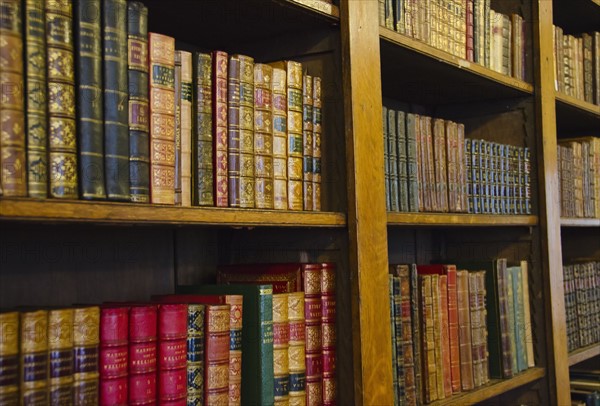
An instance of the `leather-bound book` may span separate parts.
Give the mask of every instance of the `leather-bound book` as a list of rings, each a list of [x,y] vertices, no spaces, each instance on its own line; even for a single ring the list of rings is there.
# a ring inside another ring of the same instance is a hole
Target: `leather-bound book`
[[[273,295],[273,333],[274,339],[273,343],[274,373],[274,401],[275,405],[289,405],[289,329],[288,306],[288,293],[279,293]]]
[[[100,345],[99,366],[100,382],[99,393],[100,405],[127,405],[128,399],[128,358],[129,308],[125,306],[114,306],[108,305],[102,307],[100,311]]]
[[[457,273],[457,294],[458,312],[459,334],[460,356],[460,369],[462,390],[470,390],[474,388],[473,373],[472,345],[471,332],[471,325],[469,303],[469,281],[468,283],[469,273],[465,270],[459,270]]]
[[[128,404],[133,405],[139,405],[154,404],[156,399],[157,357],[157,305],[148,304],[146,305],[137,305],[131,306],[129,314],[129,344],[128,381],[129,391]]]
[[[396,111],[388,107],[387,112],[387,136],[385,142],[388,142],[388,169],[389,175],[388,184],[390,204],[389,210],[397,212],[399,209],[398,180],[398,166],[397,135],[397,128]]]
[[[152,203],[173,205],[175,201],[175,101],[174,78],[174,38],[151,32],[149,38],[150,95],[149,99],[150,115],[150,199]]]
[[[440,119],[433,119],[433,141],[435,165],[435,191],[438,203],[438,211],[445,212],[449,212],[448,191],[448,172],[447,174],[448,159],[446,151],[446,124],[444,120]]]
[[[432,279],[433,275],[418,275],[419,287],[419,294],[421,302],[419,305],[419,310],[421,314],[421,327],[422,335],[421,339],[422,357],[423,402],[428,403],[437,400],[438,391],[437,390],[437,384],[435,354],[434,321],[433,315],[434,311],[432,291]]]
[[[148,10],[141,2],[129,1],[127,5],[128,67],[128,86],[129,92],[128,96],[129,138],[129,187],[131,202],[150,203],[150,156],[149,127],[149,98],[148,35]]]
[[[303,270],[307,267],[312,270],[316,264],[282,263],[276,263],[272,264],[248,264],[226,265],[219,266],[217,270],[217,279],[218,283],[230,284],[233,283],[249,283],[272,284],[274,293],[286,293],[299,291],[303,291]],[[319,288],[319,298],[320,296],[320,286]]]
[[[192,53],[185,51],[176,51],[180,56],[181,63],[180,108],[180,125],[179,125],[181,137],[181,202],[182,206],[191,206],[192,198],[192,120],[193,111],[192,109],[193,97],[193,83],[192,79],[193,75],[192,68]]]
[[[49,404],[48,389],[48,370],[49,366],[48,351],[48,310],[39,310],[37,311],[27,311],[21,312],[20,337],[20,404]]]
[[[19,356],[19,312],[13,311],[7,312],[0,312],[0,363],[2,370],[2,380],[0,380],[0,404],[14,406],[19,405],[19,367],[20,363]]]
[[[527,367],[530,368],[535,366],[534,352],[533,347],[533,332],[531,318],[530,296],[529,291],[528,260],[521,260],[520,263],[522,275],[523,304],[524,326],[524,330],[526,349]],[[568,321],[569,319],[568,312],[566,311]]]
[[[406,113],[403,111],[397,111],[397,119],[396,123],[398,159],[398,184],[399,206],[399,210],[402,212],[409,212],[409,200],[407,154],[406,119]]]
[[[485,386],[490,380],[489,373],[489,359],[488,344],[487,313],[486,309],[487,295],[485,288],[486,271],[476,271],[477,299],[479,309],[480,325],[481,345],[479,349],[482,362],[482,382]]]
[[[302,128],[303,138],[303,210],[312,211],[313,196],[313,171],[312,167],[313,163],[313,77],[309,75],[303,75],[302,96],[303,94],[303,124]]]
[[[97,404],[99,400],[99,350],[100,336],[99,332],[100,314],[100,308],[97,306],[74,307],[73,345],[74,359],[73,382],[74,395],[73,402],[75,406]]]
[[[79,175],[81,194],[82,199],[106,199],[104,153],[104,125],[103,78],[102,23],[101,19],[102,11],[100,0],[81,0],[75,2],[75,47],[78,57],[74,59],[76,64],[77,108],[77,134],[79,146]]]
[[[73,336],[74,316],[72,307],[64,309],[53,309],[48,311],[48,340],[49,362],[49,383],[48,387],[50,404],[59,406],[73,404]]]
[[[510,352],[512,370],[514,374],[519,373],[518,364],[516,326],[516,319],[515,296],[514,284],[513,280],[515,275],[510,269],[510,267],[507,267],[507,288],[508,318],[508,337]]]
[[[515,335],[517,359],[517,366],[516,371],[520,372],[528,368],[527,361],[527,355],[525,331],[525,313],[523,295],[522,270],[520,266],[513,266],[508,268],[508,272],[512,272],[513,291],[514,295],[513,296],[515,312]]]
[[[305,356],[306,368],[306,406],[319,405],[323,403],[323,389],[322,318],[322,268],[321,264],[302,264],[302,289],[305,294],[305,320],[306,342]]]
[[[314,76],[313,79],[313,141],[312,150],[313,160],[312,169],[313,173],[312,177],[313,187],[313,211],[321,211],[321,181],[322,183],[321,166],[322,151],[321,147],[322,127],[322,81],[320,77]]]
[[[240,207],[240,77],[241,73],[240,66],[240,55],[235,54],[229,57],[228,76],[228,140],[228,198],[230,207]],[[252,163],[252,170],[255,168]]]
[[[254,100],[255,96],[254,88],[255,72],[253,58],[243,55],[239,56],[240,71],[239,116],[240,137],[239,154],[240,180],[238,193],[240,194],[240,207],[249,208],[254,208],[257,202],[255,189],[256,185],[255,182],[258,166],[255,155],[255,104]]]
[[[592,66],[594,80],[593,85],[593,91],[594,95],[593,104],[600,105],[600,31],[596,31],[591,34],[592,36],[592,51],[593,55]]]
[[[206,305],[205,309],[205,380],[204,384],[205,392],[205,400],[206,404],[228,404],[229,400],[229,378],[230,310],[230,305],[226,304],[224,305]]]
[[[433,274],[431,280],[433,304],[433,325],[434,339],[435,361],[435,374],[437,395],[437,399],[445,399],[444,378],[444,371],[442,335],[442,315],[444,311],[442,301],[444,297],[441,293],[440,288],[440,280],[442,275]]]
[[[186,304],[169,304],[161,303],[158,307],[158,343],[157,402],[161,404],[185,404],[187,393],[187,319],[188,313]]]
[[[389,141],[390,135],[388,125],[388,108],[382,105],[382,118],[383,138],[384,150],[383,154],[384,158],[384,177],[385,181],[384,185],[385,189],[386,207],[386,211],[390,211],[391,209],[390,177],[390,153],[389,148],[390,144]]]
[[[417,122],[415,119],[415,114],[407,113],[406,116],[406,144],[408,181],[408,211],[413,212],[420,211],[420,200],[419,176],[419,160],[416,135],[417,128]]]
[[[474,387],[478,387],[484,384],[483,357],[481,350],[485,337],[482,336],[482,329],[480,312],[483,310],[480,305],[478,296],[480,295],[477,282],[477,272],[470,272],[468,276],[469,294],[470,321],[471,323],[471,346],[472,352],[473,374]]]
[[[441,308],[441,355],[443,368],[442,377],[443,388],[445,397],[451,396],[453,392],[452,387],[451,356],[450,352],[449,319],[448,298],[449,294],[448,287],[448,279],[447,275],[439,275],[439,288]]]
[[[473,62],[474,60],[474,0],[466,0],[465,8],[466,14],[466,55],[462,56],[467,60]]]
[[[448,211],[453,212],[460,212],[460,203],[457,192],[458,186],[458,162],[457,149],[458,145],[457,124],[450,121],[445,121],[445,144],[439,146],[445,148],[446,162],[447,191]]]
[[[213,51],[212,56],[212,106],[213,160],[213,183],[214,205],[218,207],[228,207],[228,167],[227,148],[228,142],[227,130],[228,114],[227,110],[228,94],[227,89],[228,67],[228,56],[226,52],[220,51]]]
[[[25,104],[26,112],[25,128],[27,144],[27,174],[28,196],[36,198],[46,198],[48,194],[48,158],[47,147],[48,139],[47,101],[46,60],[44,0],[26,0],[24,4],[24,33],[25,57],[28,62],[25,66],[26,72]]]
[[[391,313],[391,327],[393,335],[392,342],[392,362],[394,385],[395,399],[403,399],[405,396],[404,371],[403,356],[402,350],[403,350],[401,339],[402,335],[401,312],[401,302],[399,277],[394,275],[390,275],[391,299],[390,307]]]
[[[128,80],[127,56],[128,52],[127,33],[127,4],[125,0],[104,0],[102,9],[104,96],[104,135],[106,190],[108,200],[130,201],[129,180],[129,156]]]
[[[466,196],[468,205],[466,209],[468,213],[475,213],[475,201],[473,193],[473,181],[472,158],[472,144],[470,139],[465,139],[464,151],[465,175]]]
[[[72,14],[72,5],[70,1],[63,0],[51,2],[46,2],[46,22],[48,89],[49,142],[50,188],[51,197],[76,199],[78,195],[77,153],[76,136],[74,57],[73,52]]]
[[[0,195],[20,197],[27,195],[27,164],[25,148],[26,141],[24,112],[23,79],[23,57],[22,10],[21,1],[13,0],[3,0],[0,4],[3,16],[2,21],[2,42],[0,46],[0,80],[3,89],[11,89],[11,91],[4,91],[3,99],[0,108],[0,113],[3,117],[1,126],[2,136],[0,140]]]
[[[272,78],[272,109],[273,131],[273,183],[274,209],[284,210],[288,210],[287,183],[287,148],[287,75],[284,69],[274,67]],[[312,113],[315,114],[315,109]]]
[[[416,403],[423,402],[424,398],[424,389],[422,359],[423,357],[421,349],[422,343],[421,308],[421,298],[419,286],[417,264],[411,264],[409,272],[410,280],[410,300],[411,318],[413,338],[413,346],[415,383]]]
[[[300,63],[292,61],[281,61],[270,64],[275,68],[285,69],[287,74],[287,131],[288,161],[287,165],[288,183],[288,210],[303,210],[303,138],[302,134],[303,122],[303,105],[302,88],[303,84],[302,67]]]
[[[305,314],[304,303],[305,299],[304,292],[292,292],[288,294],[288,309],[289,331],[288,354],[289,378],[289,406],[302,406],[306,404],[306,374],[305,351],[306,336],[305,333]]]
[[[274,193],[273,189],[274,185],[273,151],[272,98],[272,83],[273,69],[270,65],[262,64],[256,64],[254,67],[254,144],[255,206],[260,209],[274,209]]]
[[[214,206],[213,179],[213,136],[212,131],[213,124],[212,80],[212,58],[211,54],[201,53],[196,53],[194,63],[194,82],[196,99],[195,100],[195,140],[194,171],[195,176],[194,183],[194,204],[202,206]]]
[[[336,404],[337,400],[336,370],[337,362],[336,341],[337,343],[336,322],[336,267],[335,263],[328,262],[322,264],[321,282],[322,334],[323,380],[323,402],[324,406],[331,406]]]
[[[174,192],[174,204],[177,206],[181,206],[181,140],[181,62],[181,54],[176,50],[174,54],[174,87],[175,93],[174,97],[175,107],[175,169]]]
[[[388,276],[388,291],[390,311],[390,329],[391,333],[392,367],[392,385],[394,397],[394,404],[399,404],[398,370],[397,365],[398,365],[397,346],[398,334],[395,327],[395,317],[394,294],[394,276],[390,273]]]
[[[438,212],[441,208],[436,188],[435,167],[436,165],[434,151],[433,122],[433,118],[426,116],[422,116],[422,124],[421,131],[424,131],[425,149],[426,169],[425,167],[426,181],[426,190],[427,194],[426,199],[426,203],[428,198],[430,202],[430,211]]]

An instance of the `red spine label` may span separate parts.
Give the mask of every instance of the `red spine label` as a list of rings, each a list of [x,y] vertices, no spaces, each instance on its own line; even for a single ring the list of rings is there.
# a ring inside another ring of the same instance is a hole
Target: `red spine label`
[[[163,341],[159,343],[159,365],[160,369],[170,369],[183,368],[186,366],[187,352],[187,340],[185,339],[179,340]]]
[[[140,343],[130,344],[129,349],[129,372],[132,374],[137,374],[149,372],[156,370],[157,354],[157,347],[156,342],[149,342],[145,343]]]
[[[126,347],[116,347],[102,348],[100,351],[100,373],[102,378],[112,378],[126,376],[128,369],[128,348]]]

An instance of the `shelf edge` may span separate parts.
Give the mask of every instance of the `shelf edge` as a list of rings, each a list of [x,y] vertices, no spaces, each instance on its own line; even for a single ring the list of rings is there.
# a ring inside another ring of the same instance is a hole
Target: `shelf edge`
[[[387,212],[387,218],[388,226],[402,226],[406,225],[419,226],[534,226],[538,225],[538,216],[534,215],[497,215],[449,213],[405,213]]]
[[[600,227],[600,218],[561,218],[561,226],[564,227]]]
[[[555,91],[555,98],[557,101],[569,106],[570,107],[578,109],[586,113],[593,115],[598,118],[600,118],[600,106],[581,100],[558,91]]]
[[[578,349],[569,354],[568,361],[569,367],[594,357],[600,355],[600,343],[597,343],[590,346]]]

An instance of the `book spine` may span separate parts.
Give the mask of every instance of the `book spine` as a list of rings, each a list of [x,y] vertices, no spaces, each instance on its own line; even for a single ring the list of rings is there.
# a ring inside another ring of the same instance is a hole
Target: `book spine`
[[[402,359],[404,375],[404,388],[406,403],[407,406],[412,406],[417,404],[417,399],[415,379],[415,360],[413,348],[414,343],[412,322],[411,305],[411,283],[408,265],[400,265],[398,276],[399,274],[401,309],[401,333]]]
[[[461,388],[460,365],[460,353],[459,330],[458,313],[457,290],[457,280],[456,267],[453,265],[446,265],[448,303],[448,321],[449,343],[450,360],[451,380],[451,384],[452,392],[460,392]]]
[[[483,385],[483,360],[481,356],[480,348],[482,345],[481,329],[480,322],[481,324],[480,310],[478,302],[478,294],[479,296],[476,273],[471,271],[468,275],[468,288],[471,331],[471,348],[472,354],[473,374],[474,388]]]
[[[18,405],[20,400],[19,397],[19,333],[19,312],[6,312],[0,314],[0,376],[3,376],[0,380],[0,403],[8,405]]]
[[[104,0],[102,9],[104,97],[104,120],[105,174],[107,198],[111,200],[130,201],[129,184],[129,144],[128,121],[128,99],[127,44],[126,40],[127,32],[127,6],[125,0]]]
[[[509,306],[508,289],[508,274],[506,262],[506,259],[500,259],[497,264],[497,277],[500,317],[500,323],[502,358],[502,369],[504,378],[509,378],[513,376],[513,372],[516,367],[513,363],[510,334],[510,323],[509,314],[510,310]]]
[[[206,305],[205,337],[206,341],[205,348],[205,400],[206,404],[229,404],[229,390],[230,324],[230,305]]]
[[[154,305],[131,306],[129,317],[129,342],[128,383],[129,389],[128,404],[133,405],[145,405],[154,402],[156,398],[157,360],[157,307]]]
[[[285,404],[289,403],[289,331],[288,304],[288,293],[279,293],[273,295],[273,334],[274,338],[273,345],[274,373],[274,400],[275,404]]]
[[[229,57],[228,76],[228,117],[228,192],[229,207],[240,207],[240,131],[240,77],[241,73],[240,68],[240,56],[236,54]]]
[[[184,403],[187,395],[187,336],[188,304],[161,304],[158,308],[158,328],[157,332],[158,338],[157,379],[157,402],[161,404],[178,403]],[[225,322],[229,322],[229,312]]]
[[[458,315],[459,329],[461,380],[462,390],[470,390],[474,388],[474,379],[472,353],[471,326],[469,306],[469,298],[468,271],[461,270],[457,272],[457,293]]]
[[[20,346],[20,374],[21,378],[20,391],[20,404],[49,404],[48,389],[48,371],[49,367],[48,340],[48,312],[45,310],[34,311],[21,313]]]
[[[242,361],[242,347],[243,299],[243,295],[226,295],[226,301],[230,306],[230,333],[229,356],[229,385],[228,390],[229,406],[239,406],[241,403],[241,395],[242,377],[241,373]],[[287,300],[285,305],[287,309]]]
[[[456,123],[446,120],[444,130],[444,138],[445,142],[439,147],[445,149],[446,163],[446,167],[447,171],[446,175],[447,181],[447,194],[446,198],[448,202],[448,211],[453,212],[459,211],[459,206],[457,203],[457,179],[458,173],[457,162],[456,139],[454,136],[456,135]]]
[[[592,34],[593,38],[593,62],[594,94],[594,104],[600,105],[600,32],[597,31]],[[600,216],[600,213],[597,212],[596,216]],[[600,201],[597,200],[597,204],[600,204]]]
[[[410,282],[411,318],[413,337],[413,345],[415,385],[416,400],[417,404],[422,403],[425,398],[423,391],[424,391],[424,386],[422,370],[422,356],[421,347],[423,335],[421,333],[421,315],[420,306],[421,300],[417,268],[416,264],[412,264],[410,270]]]
[[[175,201],[175,192],[174,188],[175,176],[175,105],[174,72],[174,38],[154,33],[149,33],[150,95],[149,99],[150,113],[150,199],[152,203],[173,205]]]
[[[509,267],[507,270],[507,288],[508,318],[508,337],[512,369],[513,373],[519,373],[518,362],[516,334],[515,325],[516,327],[515,306],[515,296],[514,283],[513,281],[515,276]]]
[[[406,113],[406,141],[407,159],[408,181],[408,198],[409,196],[408,207],[410,212],[415,212],[419,211],[420,204],[419,181],[418,176],[419,158],[417,152],[416,128],[415,115],[411,113]]]
[[[312,153],[313,157],[312,170],[313,193],[312,198],[313,202],[312,205],[314,211],[321,211],[321,184],[322,180],[321,173],[321,162],[322,152],[321,148],[322,126],[322,81],[320,77],[315,76],[313,79],[313,138]]]
[[[195,103],[195,135],[197,139],[195,147],[196,152],[194,157],[195,171],[195,183],[194,185],[195,197],[194,203],[201,206],[210,206],[214,205],[214,195],[213,191],[214,187],[213,172],[213,135],[212,130],[213,126],[212,73],[212,54],[197,53],[194,68],[196,69],[194,86],[196,98]]]
[[[99,363],[99,405],[126,405],[128,400],[128,361],[129,357],[128,346],[129,318],[129,309],[126,307],[107,307],[100,310],[100,340]]]
[[[443,311],[442,298],[442,294],[440,290],[440,279],[442,275],[432,275],[431,284],[432,288],[433,308],[433,321],[434,343],[435,365],[435,377],[436,383],[437,399],[445,399],[444,376],[444,359],[442,337],[442,315]]]
[[[239,155],[240,179],[239,183],[240,207],[251,208],[256,207],[257,200],[256,179],[258,173],[259,165],[264,164],[260,167],[265,172],[264,166],[266,166],[262,159],[255,155],[256,144],[255,133],[255,89],[254,84],[255,68],[254,60],[247,56],[239,55],[240,71],[240,93],[239,97],[240,101],[239,117],[240,125],[240,151]]]
[[[449,158],[446,152],[446,123],[440,119],[436,119],[434,122],[434,151],[436,159],[436,184],[439,207],[439,211],[446,212],[450,210],[449,204],[448,187],[448,175],[447,170],[449,163]]]
[[[128,81],[129,97],[128,106],[129,128],[129,163],[130,197],[132,202],[145,203],[150,203],[150,161],[148,87],[148,10],[142,3],[129,1],[127,5],[128,42]]]
[[[174,174],[174,204],[177,206],[181,206],[182,201],[181,176],[181,101],[181,55],[179,51],[175,49],[174,54],[174,94],[175,128],[174,133],[175,139]]]
[[[391,282],[393,287],[393,297],[391,305],[393,308],[393,316],[392,321],[394,334],[393,347],[395,362],[393,365],[397,382],[396,391],[399,401],[406,398],[406,390],[404,378],[404,359],[402,341],[402,318],[400,282],[399,276],[394,275]]]
[[[437,400],[438,391],[437,390],[436,364],[435,359],[435,336],[434,317],[433,319],[434,308],[432,288],[432,275],[419,275],[419,294],[421,302],[419,306],[421,314],[421,325],[422,336],[421,340],[422,352],[423,402],[428,403]]]
[[[46,38],[43,0],[26,0],[24,4],[24,23],[25,59],[30,62],[25,65],[26,73],[25,96],[26,108],[25,133],[27,144],[27,174],[28,196],[35,198],[46,198],[48,194],[48,183],[47,118],[46,59]],[[4,85],[4,78],[1,79]]]
[[[309,75],[303,75],[302,97],[303,121],[302,127],[303,141],[303,210],[312,211],[313,195],[313,171],[312,167],[313,163],[313,77]]]
[[[388,108],[387,111],[387,136],[385,140],[388,144],[388,160],[389,158],[388,167],[389,176],[388,183],[388,191],[390,198],[390,204],[389,211],[399,211],[398,174],[398,162],[397,139],[397,115],[395,110]]]
[[[255,206],[260,209],[274,209],[274,204],[273,183],[274,179],[273,162],[272,92],[272,84],[273,69],[270,65],[262,64],[256,64],[254,67],[254,76],[253,80],[255,85],[254,90],[254,144]]]
[[[73,404],[77,406],[83,405],[98,404],[99,400],[98,394],[99,384],[99,348],[100,338],[99,334],[100,310],[98,306],[89,306],[91,307],[74,308],[73,341],[73,347],[74,361],[73,376],[74,380],[73,387],[74,391]]]
[[[399,210],[402,212],[409,212],[409,200],[408,177],[408,167],[406,131],[406,113],[402,111],[397,111],[397,138],[398,160],[398,182],[399,204]]]
[[[73,309],[57,309],[48,311],[48,321],[49,383],[48,388],[50,405],[55,405],[59,406],[73,403],[73,327],[74,323],[73,313]]]
[[[272,78],[272,108],[273,130],[273,185],[274,209],[287,210],[288,206],[287,189],[287,150],[287,77],[284,69],[274,67]],[[317,119],[315,110],[312,111]],[[320,121],[320,114],[318,118]]]
[[[288,176],[288,210],[303,210],[303,138],[302,134],[303,122],[303,104],[302,89],[303,83],[302,68],[302,64],[292,61],[286,62],[287,74],[287,108],[288,164],[287,168]]]
[[[519,265],[511,268],[513,274],[513,286],[515,305],[515,327],[517,358],[517,370],[520,372],[527,369],[527,358],[526,347],[524,306],[523,297],[522,270]]]
[[[323,406],[334,406],[337,402],[336,367],[337,361],[336,344],[337,340],[336,327],[336,266],[332,263],[322,263],[321,283],[322,335],[323,389]]]
[[[78,189],[75,100],[75,89],[74,66],[72,20],[72,3],[67,1],[46,2],[46,22],[48,97],[48,112],[49,122],[48,140],[50,175],[50,197],[73,199],[78,198]],[[7,155],[3,147],[3,155]],[[12,66],[19,66],[15,62]]]
[[[322,336],[322,302],[321,298],[322,294],[321,268],[321,264],[303,264],[303,288],[305,295],[305,329],[306,345],[305,352],[306,374],[306,405],[309,406],[322,404],[323,398],[323,387],[322,383],[323,377]]]
[[[442,386],[445,397],[450,397],[452,394],[452,381],[451,364],[450,343],[449,330],[448,289],[448,275],[440,275],[439,280],[440,301],[441,303],[440,310],[441,308],[441,349],[442,351],[441,356],[443,368],[442,373]]]
[[[187,403],[191,405],[204,404],[204,353],[205,339],[204,335],[205,305],[201,304],[188,304],[187,313],[187,360],[186,364],[187,376]]]
[[[260,389],[260,405],[273,405],[274,401],[273,392],[274,394],[274,384],[273,367],[274,363],[273,352],[273,344],[274,340],[273,329],[273,291],[271,286],[260,289],[259,298],[259,312],[260,318],[259,323],[260,353],[259,359],[260,361],[259,369],[261,378],[263,377]]]
[[[192,126],[193,87],[192,56],[191,52],[183,51],[179,51],[181,60],[181,89],[180,93],[181,97],[180,117],[181,149],[181,205],[187,207],[192,205]]]
[[[228,187],[227,134],[227,100],[228,54],[222,51],[214,51],[212,54],[213,63],[212,78],[212,101],[213,108],[212,112],[213,136],[213,181],[214,205],[218,207],[228,207]]]
[[[390,134],[388,124],[388,108],[384,106],[382,108],[382,121],[383,135],[384,153],[383,151],[384,159],[384,177],[385,181],[384,185],[385,189],[386,207],[386,211],[390,211],[391,209],[390,177],[390,150],[389,152],[390,142],[389,143]]]
[[[306,395],[306,379],[305,346],[306,341],[305,330],[305,325],[304,292],[290,292],[288,296],[289,341],[288,351],[289,381],[289,402],[290,406],[297,405],[305,405]]]
[[[394,293],[394,275],[390,274],[388,276],[388,291],[390,311],[390,321],[392,364],[392,387],[394,399],[394,405],[399,404],[398,369],[398,358],[396,350],[397,350],[397,341],[399,338],[398,333],[396,330],[395,318]]]

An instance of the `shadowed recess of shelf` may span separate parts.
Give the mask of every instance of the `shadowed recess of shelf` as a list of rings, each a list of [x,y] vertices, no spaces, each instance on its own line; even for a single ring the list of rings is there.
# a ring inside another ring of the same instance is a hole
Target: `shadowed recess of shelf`
[[[562,28],[566,34],[578,34],[584,32],[596,31],[600,30],[600,0],[553,0],[553,23]]]
[[[527,370],[509,379],[501,380],[491,380],[490,383],[471,391],[458,394],[449,398],[430,403],[431,406],[454,405],[459,405],[463,406],[478,403],[504,393],[508,391],[538,380],[545,376],[545,369],[535,367]]]
[[[129,203],[74,201],[19,199],[11,199],[5,198],[0,200],[0,219],[34,221],[109,223],[132,224],[188,224],[207,225],[285,227],[344,227],[346,223],[345,215],[341,213],[325,212],[293,211],[284,211],[218,208],[208,207],[180,207],[161,205],[141,205]]]
[[[538,217],[534,215],[496,215],[474,214],[442,213],[405,213],[387,212],[387,222],[389,226],[400,226],[404,225],[421,226],[536,226],[538,223]]]
[[[561,226],[564,227],[600,227],[600,219],[596,218],[561,218]]]
[[[600,135],[600,106],[571,97],[559,92],[555,92],[556,102],[557,129],[559,136],[564,135],[578,134],[585,135]]]
[[[578,349],[570,353],[568,358],[569,362],[569,366],[572,366],[576,364],[594,357],[600,355],[600,343],[597,343],[590,346]]]
[[[382,87],[384,96],[396,99],[409,100],[414,103],[427,104],[449,104],[461,102],[470,102],[527,96],[533,94],[533,85],[496,72],[482,66],[457,57],[426,44],[380,26],[381,65]]]

